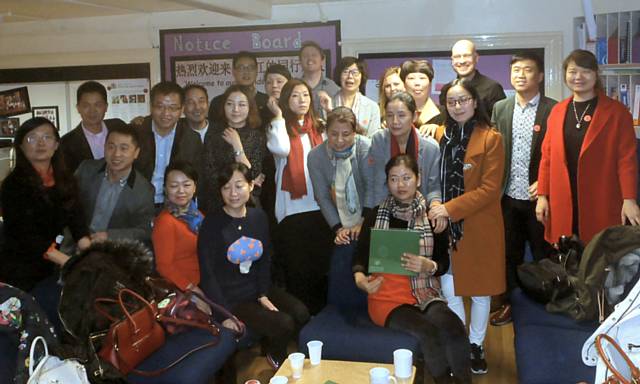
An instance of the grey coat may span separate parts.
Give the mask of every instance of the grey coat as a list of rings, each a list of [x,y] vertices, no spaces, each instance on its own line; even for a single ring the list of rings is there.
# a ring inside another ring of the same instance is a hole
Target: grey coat
[[[131,172],[119,196],[108,225],[107,235],[111,239],[134,239],[149,243],[151,239],[151,227],[154,216],[154,189],[150,182],[146,180],[142,174],[134,168]],[[75,174],[78,183],[80,200],[83,205],[86,219],[87,226],[91,222],[101,184],[105,174],[106,164],[104,159],[98,160],[86,160],[81,163]]]
[[[391,139],[389,129],[382,129],[374,134],[372,141],[368,163],[371,168],[370,172],[371,176],[368,178],[367,189],[370,192],[364,206],[368,208],[373,208],[379,205],[389,194],[386,182],[385,164],[391,159]],[[419,134],[419,154],[418,165],[420,169],[421,177],[420,191],[427,201],[428,206],[434,200],[441,201],[440,162],[440,151],[438,143],[432,137],[423,137]]]
[[[341,224],[336,205],[332,197],[332,185],[334,180],[335,170],[335,164],[329,157],[329,150],[327,140],[310,151],[307,157],[308,168],[314,192],[314,196],[328,225],[333,228]],[[369,173],[371,169],[368,165],[368,159],[371,142],[369,138],[360,135],[356,135],[355,142],[355,156],[352,157],[351,162],[352,169],[361,207],[364,208],[368,193],[370,191],[367,187],[367,181],[371,178]]]

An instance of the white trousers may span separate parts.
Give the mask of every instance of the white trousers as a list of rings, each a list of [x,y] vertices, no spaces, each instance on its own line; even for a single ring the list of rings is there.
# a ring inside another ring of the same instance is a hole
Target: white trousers
[[[472,296],[470,325],[469,328],[469,341],[473,344],[482,345],[485,338],[490,314],[491,296]],[[443,294],[448,303],[449,308],[456,313],[465,325],[467,324],[463,298],[462,296],[455,296],[454,279],[452,274],[446,273],[440,277]]]

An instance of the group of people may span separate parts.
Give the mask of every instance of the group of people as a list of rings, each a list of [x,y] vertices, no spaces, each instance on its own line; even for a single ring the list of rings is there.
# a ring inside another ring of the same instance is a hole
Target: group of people
[[[383,72],[378,104],[361,93],[367,77],[366,63],[352,56],[340,59],[332,81],[324,76],[325,51],[315,42],[303,42],[299,54],[304,76],[294,80],[285,66],[269,65],[264,76],[266,94],[256,91],[257,61],[253,54],[243,51],[233,58],[234,85],[210,101],[205,87],[162,82],[151,88],[151,114],[135,125],[104,117],[108,106],[105,88],[92,80],[79,86],[76,105],[83,121],[63,138],[48,120],[34,117],[22,124],[15,135],[16,167],[2,184],[1,197],[5,239],[0,266],[0,280],[28,291],[54,274],[54,264],[63,265],[76,250],[87,249],[94,242],[127,238],[149,243],[154,251],[157,272],[181,289],[198,291],[226,307],[262,339],[266,358],[275,369],[285,360],[287,345],[305,323],[326,304],[327,276],[333,247],[353,244],[353,282],[368,294],[369,314],[375,324],[412,333],[421,343],[425,375],[440,383],[470,383],[473,375],[488,372],[483,346],[488,324],[501,325],[510,321],[509,292],[517,286],[516,268],[523,260],[527,241],[536,260],[549,256],[559,235],[577,233],[585,244],[601,229],[618,224],[640,225],[640,210],[637,203],[638,164],[632,118],[624,106],[604,94],[594,54],[577,49],[564,60],[565,83],[573,95],[558,104],[540,93],[545,70],[541,59],[527,51],[513,56],[510,67],[515,96],[507,98],[501,86],[476,70],[479,56],[472,41],[460,40],[452,46],[451,60],[458,77],[441,89],[439,105],[430,98],[434,71],[427,60],[411,60]],[[402,264],[413,276],[368,272],[371,229],[408,228],[419,232],[419,254],[403,253]],[[463,297],[472,298],[468,331]],[[63,253],[50,245],[62,234]],[[221,318],[223,326],[236,329],[236,322]],[[491,318],[492,295],[496,311]]]

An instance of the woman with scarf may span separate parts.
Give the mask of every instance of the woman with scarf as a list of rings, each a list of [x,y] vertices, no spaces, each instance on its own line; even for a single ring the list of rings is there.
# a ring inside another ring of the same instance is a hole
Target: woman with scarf
[[[276,197],[275,214],[278,222],[274,244],[277,258],[274,262],[276,281],[284,280],[287,290],[304,302],[312,314],[319,312],[326,304],[327,280],[332,243],[334,238],[329,227],[325,221],[316,202],[307,164],[307,156],[312,149],[323,142],[323,127],[316,118],[312,106],[312,91],[306,83],[297,79],[291,79],[283,87],[279,101],[272,99],[267,104],[275,116],[267,132],[267,147],[274,156],[276,164]]]
[[[342,58],[337,65],[334,74],[334,79],[337,84],[340,84],[341,88],[339,92],[331,98],[324,92],[319,94],[324,111],[328,114],[333,108],[342,106],[350,108],[357,117],[358,128],[358,132],[366,136],[370,137],[381,128],[379,108],[375,102],[361,93],[363,92],[367,81],[367,70],[365,62],[354,57],[349,56]]]
[[[224,204],[222,210],[207,217],[202,226],[201,235],[198,240],[198,254],[201,273],[202,287],[208,296],[228,309],[248,326],[251,333],[261,338],[268,363],[276,370],[286,358],[288,342],[297,340],[297,333],[309,318],[309,313],[303,303],[282,289],[271,284],[271,263],[272,249],[269,235],[268,218],[261,209],[247,207],[253,184],[250,178],[250,171],[244,164],[234,163],[221,170],[218,181],[221,195]]]
[[[392,158],[401,154],[406,154],[412,157],[417,161],[420,171],[420,191],[426,200],[428,208],[441,203],[440,177],[440,156],[437,143],[433,138],[420,136],[413,123],[417,117],[416,105],[412,96],[405,92],[398,92],[389,98],[385,107],[385,117],[388,129],[378,131],[372,139],[369,161],[371,175],[368,179],[366,207],[372,208],[380,204],[389,194],[386,181],[385,164]],[[443,231],[447,223],[445,219],[438,219],[438,223],[434,223],[434,230],[439,233]]]
[[[447,117],[445,125],[438,128],[436,138],[440,141],[441,159],[440,164],[443,204],[430,208],[429,219],[447,219],[450,225],[452,247],[451,268],[441,278],[443,293],[451,309],[465,322],[464,296],[472,298],[469,340],[471,345],[471,368],[474,373],[481,374],[488,372],[482,345],[485,337],[489,317],[491,296],[500,294],[506,290],[505,271],[504,232],[501,209],[502,182],[504,162],[504,150],[501,135],[492,127],[475,89],[465,79],[456,79],[442,89],[446,105]]]
[[[200,227],[204,217],[198,209],[197,203],[194,197],[197,189],[198,175],[194,167],[189,162],[177,161],[169,164],[165,171],[164,183],[165,193],[165,207],[155,219],[152,234],[152,239],[157,270],[160,275],[174,284],[181,290],[191,290],[203,294],[199,286],[201,282],[197,251],[197,240]],[[208,307],[199,303],[201,307],[208,311]]]
[[[444,274],[449,268],[448,231],[434,234],[428,218],[428,208],[426,200],[418,189],[420,182],[418,165],[412,156],[404,154],[394,157],[386,164],[385,169],[390,195],[386,198],[366,216],[353,265],[354,278],[357,286],[368,294],[369,315],[375,324],[407,332],[419,339],[424,359],[424,379],[432,375],[436,383],[471,383],[469,348],[463,323],[448,307],[441,294],[437,276]],[[404,269],[417,274],[413,276],[385,273],[365,274],[367,270],[372,229],[405,229],[419,232],[419,254],[403,253],[402,261]]]
[[[262,163],[266,153],[265,136],[263,131],[259,129],[262,123],[255,99],[244,86],[232,85],[223,94],[217,115],[221,117],[219,120],[210,122],[212,124],[205,137],[203,153],[203,173],[201,189],[198,197],[201,208],[207,215],[222,208],[222,202],[219,197],[217,181],[219,172],[228,165],[237,162],[245,164],[251,171],[252,180],[256,180],[256,186],[261,186]],[[259,196],[259,189],[255,189],[254,194]]]
[[[368,177],[369,168],[367,163],[370,141],[367,137],[356,134],[357,122],[355,114],[348,107],[337,107],[330,112],[327,118],[327,140],[312,150],[308,156],[309,171],[314,191],[315,198],[326,221],[335,234],[334,243],[339,244],[349,244],[351,240],[357,240],[360,232],[363,218],[363,208],[366,191],[365,184]]]

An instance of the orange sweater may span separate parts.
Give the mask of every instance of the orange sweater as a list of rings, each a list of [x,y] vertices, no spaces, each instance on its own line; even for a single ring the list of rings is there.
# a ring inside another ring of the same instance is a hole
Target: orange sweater
[[[171,215],[167,210],[163,210],[155,220],[152,236],[157,270],[160,275],[172,282],[181,289],[184,290],[189,284],[198,285],[200,281],[200,277],[199,264],[197,252],[197,235],[192,232],[185,223]]]
[[[404,275],[388,274],[383,273],[377,274],[372,274],[373,277],[382,276],[384,279],[380,288],[376,293],[368,295],[368,309],[370,317],[374,324],[384,327],[387,318],[390,312],[397,307],[404,304],[415,305],[417,301],[412,293],[410,278]]]

